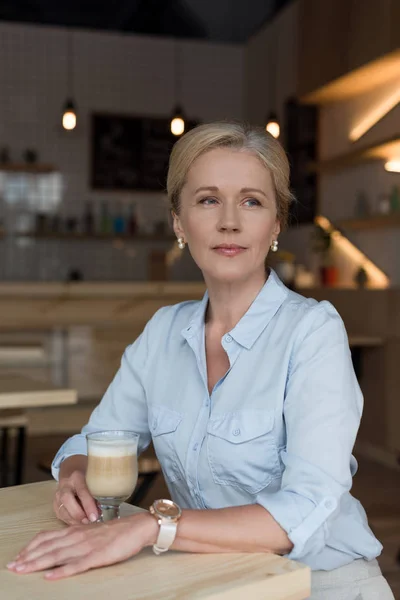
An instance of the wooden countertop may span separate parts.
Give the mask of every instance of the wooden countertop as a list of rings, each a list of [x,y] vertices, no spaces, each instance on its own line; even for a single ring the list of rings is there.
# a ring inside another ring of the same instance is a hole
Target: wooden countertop
[[[151,317],[154,312],[162,306],[173,304],[186,300],[201,299],[205,290],[205,285],[201,283],[162,282],[158,283],[119,283],[37,284],[33,283],[21,284],[0,284],[0,331],[35,329],[39,330],[84,325],[90,326],[129,325],[144,314],[144,321]]]
[[[44,529],[53,529],[65,527],[52,514],[51,499],[55,489],[56,482],[50,481],[22,486],[0,489],[0,590],[6,590],[7,600],[25,600],[30,597],[42,600],[69,600],[80,597],[90,600],[108,600],[114,598],[121,600],[148,600],[162,598],[166,600],[184,599],[235,600],[266,598],[270,600],[302,600],[308,598],[310,591],[310,571],[308,567],[275,555],[261,554],[191,554],[172,552],[156,557],[150,549],[146,549],[135,557],[119,564],[95,570],[70,578],[54,582],[45,580],[42,573],[19,575],[8,571],[5,566],[36,533]],[[125,504],[122,508],[122,515],[131,514],[140,509]]]
[[[201,282],[83,282],[61,283],[27,283],[0,283],[0,331],[15,330],[50,330],[58,327],[63,328],[82,325],[91,326],[130,326],[138,322],[142,325],[151,317],[158,308],[187,300],[200,300],[205,292],[205,284]],[[349,333],[355,338],[366,337],[360,345],[378,345],[387,338],[400,337],[400,290],[345,290],[324,288],[300,290],[300,294],[320,300],[326,299],[332,302],[342,317]]]
[[[5,373],[0,373],[0,410],[7,409],[16,409],[51,406],[60,406],[76,404],[77,400],[77,393],[75,389],[61,388],[54,386],[50,383],[39,382],[25,376]]]
[[[205,290],[205,284],[201,282],[179,282],[165,281],[155,282],[140,281],[136,282],[70,282],[66,283],[60,282],[0,282],[0,298],[42,299],[63,298],[95,298],[125,298],[160,294],[165,295],[190,295],[199,293],[203,294]]]

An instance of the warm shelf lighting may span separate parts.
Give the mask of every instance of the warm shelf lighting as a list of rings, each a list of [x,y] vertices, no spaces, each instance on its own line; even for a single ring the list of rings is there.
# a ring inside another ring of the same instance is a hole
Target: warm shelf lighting
[[[270,114],[265,128],[267,132],[271,134],[274,138],[278,139],[280,135],[280,127],[278,119],[275,113],[271,112]]]
[[[396,159],[394,160],[390,160],[386,162],[384,166],[385,170],[389,172],[400,173],[400,159]]]
[[[315,223],[327,232],[331,234],[334,243],[351,261],[364,268],[374,288],[385,288],[389,287],[390,281],[386,274],[380,269],[348,239],[340,233],[326,217],[320,215],[315,217]]]
[[[336,102],[343,102],[375,91],[380,87],[388,84],[397,80],[398,81],[400,69],[400,49],[385,55],[336,79],[314,91],[305,95],[300,98],[301,103],[321,105]]]
[[[351,141],[355,142],[360,138],[379,121],[400,102],[400,86],[395,92],[390,95],[368,112],[368,114],[363,117],[350,132],[349,137]]]

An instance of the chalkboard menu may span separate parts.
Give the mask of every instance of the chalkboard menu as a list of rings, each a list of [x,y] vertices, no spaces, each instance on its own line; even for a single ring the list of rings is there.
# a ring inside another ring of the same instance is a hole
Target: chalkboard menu
[[[154,190],[159,191],[165,189],[169,157],[172,148],[177,139],[170,131],[170,118],[158,118],[101,114],[93,114],[92,119],[91,164],[91,184],[93,189],[122,191],[137,190]],[[189,122],[186,126],[186,131],[194,127],[197,123]]]
[[[317,209],[318,175],[310,167],[317,159],[318,113],[318,107],[311,105],[302,105],[293,99],[289,99],[285,107],[285,148],[288,154],[291,168],[291,188],[297,200],[292,203],[289,224],[294,225],[313,222]]]

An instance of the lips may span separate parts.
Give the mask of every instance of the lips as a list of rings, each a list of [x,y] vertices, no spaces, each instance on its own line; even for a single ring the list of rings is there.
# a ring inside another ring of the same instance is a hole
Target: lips
[[[246,248],[235,244],[221,244],[213,248],[216,249],[238,250],[243,250]]]
[[[246,251],[246,248],[235,244],[222,244],[213,248],[214,251],[221,255],[228,257],[233,257]]]

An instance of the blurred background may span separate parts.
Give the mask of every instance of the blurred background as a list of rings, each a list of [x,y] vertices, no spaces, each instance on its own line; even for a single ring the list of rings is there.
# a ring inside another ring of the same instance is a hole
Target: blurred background
[[[0,428],[2,433],[0,486],[49,478],[49,463],[63,440],[80,430],[112,379],[125,346],[137,337],[147,320],[162,305],[203,296],[202,276],[187,251],[178,250],[172,230],[165,192],[165,177],[171,147],[181,134],[197,124],[222,119],[238,119],[264,127],[283,142],[292,167],[291,183],[295,197],[288,230],[280,236],[280,250],[269,261],[287,285],[305,295],[332,301],[342,316],[348,332],[354,365],[365,399],[364,415],[355,449],[360,468],[354,480],[354,493],[366,508],[372,528],[385,547],[380,566],[400,599],[399,419],[400,359],[400,5],[398,0],[135,0],[115,0],[112,5],[44,0],[2,0],[0,7]],[[147,507],[153,498],[168,494],[152,447],[146,452],[137,502]]]

